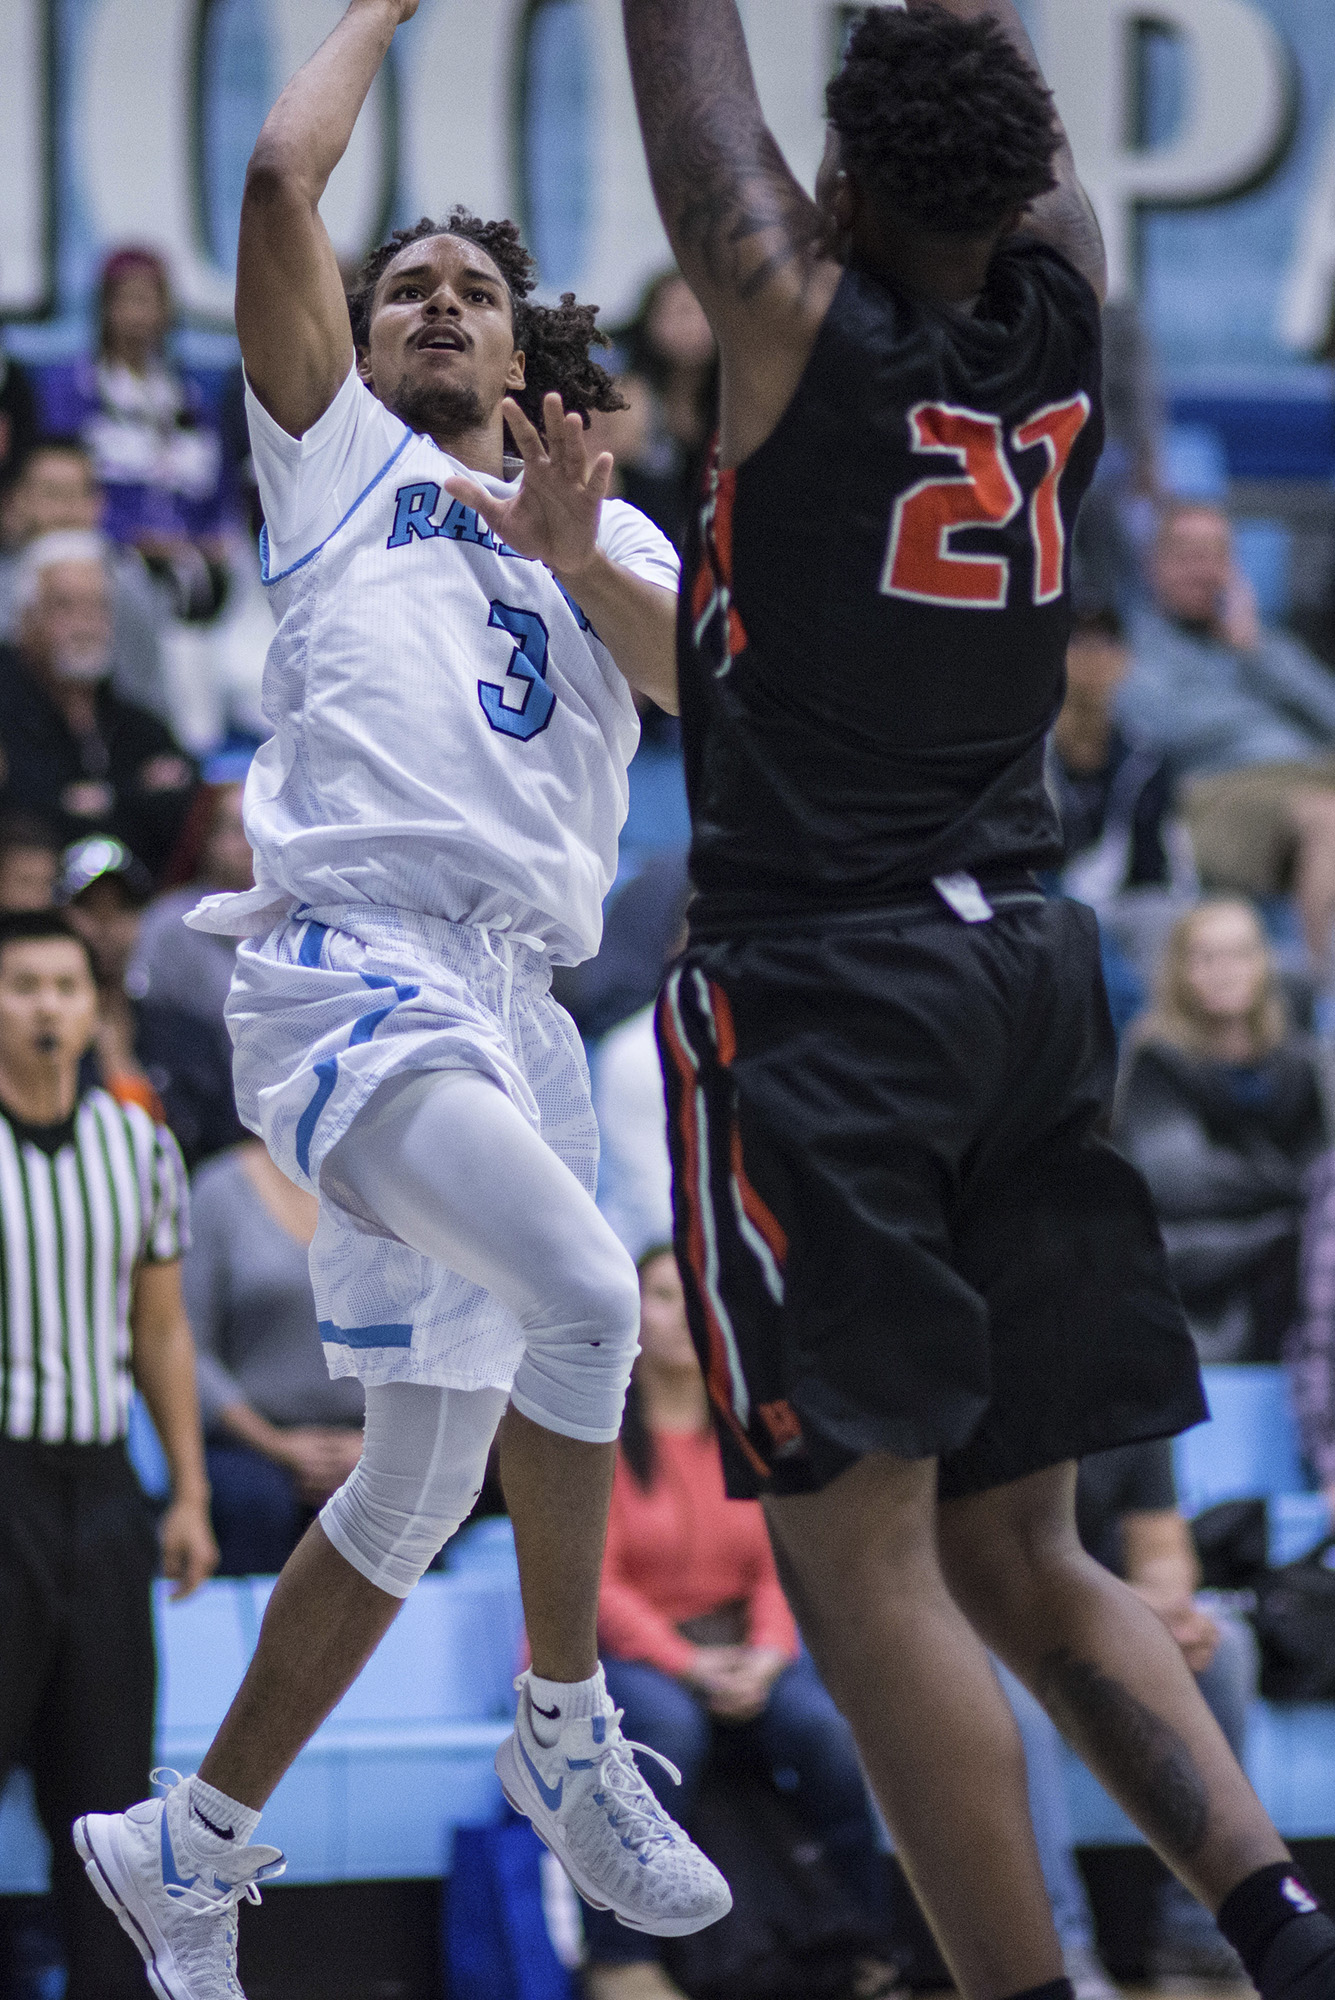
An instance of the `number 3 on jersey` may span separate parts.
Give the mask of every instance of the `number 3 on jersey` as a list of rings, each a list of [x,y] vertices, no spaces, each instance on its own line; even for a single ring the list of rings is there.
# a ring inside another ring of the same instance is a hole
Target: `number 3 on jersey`
[[[957,530],[1006,528],[1024,506],[1024,494],[1006,453],[1000,419],[946,404],[923,403],[908,413],[912,451],[952,456],[960,468],[959,474],[926,477],[900,496],[895,505],[880,591],[919,603],[966,609],[1003,609],[1007,604],[1010,585],[1010,558],[954,549],[950,543]],[[1057,600],[1062,591],[1066,535],[1059,505],[1059,483],[1092,406],[1083,392],[1071,400],[1046,407],[1013,431],[1009,446],[1017,456],[1043,447],[1047,463],[1029,499],[1029,525],[1034,548],[1033,601],[1038,606]]]
[[[507,633],[517,642],[503,683],[481,680],[478,685],[479,700],[492,730],[526,742],[546,728],[556,705],[556,696],[546,684],[549,638],[547,626],[537,613],[492,601],[488,624]]]

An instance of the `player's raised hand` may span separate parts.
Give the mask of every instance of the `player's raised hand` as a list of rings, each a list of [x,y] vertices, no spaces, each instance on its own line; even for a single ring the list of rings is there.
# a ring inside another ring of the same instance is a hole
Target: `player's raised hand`
[[[541,561],[564,580],[573,580],[596,558],[599,517],[611,482],[614,458],[606,452],[590,457],[581,416],[565,412],[560,395],[550,392],[544,399],[545,440],[512,397],[503,402],[504,418],[525,465],[522,482],[514,497],[500,500],[471,480],[461,477],[445,482],[450,495],[476,510],[494,534],[522,555]]]

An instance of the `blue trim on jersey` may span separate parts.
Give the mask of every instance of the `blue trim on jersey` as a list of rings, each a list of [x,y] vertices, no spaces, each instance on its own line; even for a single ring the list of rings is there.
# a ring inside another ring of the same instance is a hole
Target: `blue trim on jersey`
[[[358,1349],[389,1347],[411,1347],[413,1329],[411,1325],[391,1323],[353,1328],[344,1328],[332,1321],[322,1320],[317,1324],[322,1341]]]
[[[318,1120],[334,1090],[337,1078],[337,1057],[331,1057],[315,1065],[314,1073],[317,1079],[316,1089],[297,1125],[295,1137],[295,1149],[297,1161],[302,1173],[310,1177],[310,1147]]]
[[[399,445],[355,500],[333,530],[312,550],[287,569],[275,575],[269,573],[269,546],[266,526],[262,528],[260,537],[261,581],[266,586],[275,584],[289,577],[310,563],[346,524],[387,474],[417,434],[405,426],[405,434]]]
[[[298,961],[303,967],[314,968],[320,965],[324,941],[329,929],[313,920],[307,926],[298,955]]]
[[[294,1143],[298,1164],[303,1174],[310,1176],[310,1148],[318,1121],[334,1090],[337,1081],[338,1059],[337,1054],[315,1065],[316,1088],[297,1124]],[[359,975],[366,988],[375,991],[392,989],[396,998],[387,1005],[369,1012],[358,1019],[349,1036],[348,1048],[368,1042],[382,1023],[403,1003],[419,996],[420,986],[397,982],[388,976],[363,974]],[[316,965],[327,928],[311,922],[301,947],[300,962],[307,965]],[[319,931],[313,957],[306,956],[312,933]]]

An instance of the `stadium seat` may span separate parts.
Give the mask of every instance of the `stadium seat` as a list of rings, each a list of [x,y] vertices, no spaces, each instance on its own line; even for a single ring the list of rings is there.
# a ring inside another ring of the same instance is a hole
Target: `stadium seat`
[[[1269,626],[1282,625],[1292,610],[1291,570],[1294,540],[1290,530],[1282,521],[1254,517],[1234,522],[1234,546],[1239,566],[1254,589],[1262,624]]]
[[[1163,492],[1173,498],[1224,502],[1228,494],[1229,469],[1224,443],[1214,426],[1198,423],[1174,423],[1165,427],[1160,440],[1159,455],[1159,475]]]
[[[512,1679],[520,1660],[522,1624],[512,1532],[505,1521],[482,1523],[461,1540],[457,1569],[424,1577],[365,1671],[284,1777],[265,1813],[264,1836],[286,1849],[289,1882],[421,1878],[449,1873],[455,1826],[491,1823],[503,1812],[492,1760],[513,1715]],[[229,1704],[254,1648],[273,1578],[216,1579],[179,1606],[168,1603],[165,1584],[154,1593],[161,1675],[156,1761],[181,1772],[194,1771]],[[49,1858],[24,1774],[16,1774],[0,1800],[0,1893],[38,1893],[45,1887]]]
[[[1268,1501],[1269,1559],[1273,1566],[1300,1558],[1329,1531],[1329,1514],[1322,1495],[1308,1492],[1283,1369],[1275,1365],[1228,1364],[1202,1370],[1212,1417],[1174,1442],[1175,1471],[1182,1510],[1190,1516],[1223,1500],[1261,1496]],[[1246,1760],[1249,1777],[1282,1833],[1291,1838],[1335,1836],[1335,1704],[1277,1704],[1258,1700],[1250,1712]],[[1077,1840],[1080,1845],[1120,1845],[1140,1842],[1136,1828],[1072,1754],[1067,1756],[1067,1785]]]
[[[1283,1370],[1274,1364],[1219,1364],[1203,1369],[1211,1420],[1180,1436],[1174,1443],[1174,1465],[1180,1504],[1189,1517],[1224,1499],[1301,1493],[1307,1488]]]

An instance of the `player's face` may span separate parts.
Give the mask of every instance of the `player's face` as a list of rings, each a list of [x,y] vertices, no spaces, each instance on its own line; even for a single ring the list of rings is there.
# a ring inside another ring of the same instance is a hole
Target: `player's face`
[[[74,1068],[91,1042],[96,1028],[98,995],[83,948],[72,939],[50,938],[10,942],[0,952],[0,1068],[23,1084],[48,1071]]]
[[[408,243],[378,281],[367,350],[359,360],[360,373],[384,403],[417,429],[438,436],[477,427],[492,419],[503,397],[524,387],[524,356],[515,348],[511,298],[499,268],[481,247],[463,238],[441,235]]]

